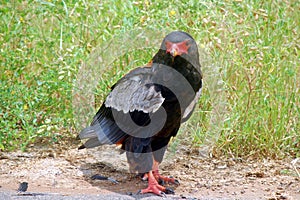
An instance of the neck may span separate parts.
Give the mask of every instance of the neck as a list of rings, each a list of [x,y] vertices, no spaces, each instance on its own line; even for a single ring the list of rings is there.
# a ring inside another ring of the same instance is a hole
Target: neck
[[[188,61],[180,56],[172,57],[174,56],[172,56],[164,50],[160,49],[157,53],[152,59],[153,63],[162,64],[173,68],[179,71],[183,68],[186,68],[189,63]]]
[[[174,60],[170,54],[167,54],[165,50],[159,49],[159,50],[153,58],[152,61],[154,63],[162,64],[172,67],[174,64]]]
[[[173,57],[164,50],[161,50],[161,48],[153,58],[152,61],[153,63],[162,64],[173,68],[183,75],[189,82],[193,88],[195,92],[197,92],[201,86],[201,78],[198,80],[194,80],[198,78],[196,77],[201,77],[200,73],[197,70],[192,64],[185,59],[180,56]],[[195,85],[195,81],[197,82]]]

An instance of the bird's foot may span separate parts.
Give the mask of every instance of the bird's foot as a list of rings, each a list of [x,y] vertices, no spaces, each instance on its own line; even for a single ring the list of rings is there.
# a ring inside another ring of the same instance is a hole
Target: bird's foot
[[[173,190],[171,188],[167,188],[163,186],[160,185],[155,178],[152,173],[153,172],[149,172],[148,175],[148,187],[145,189],[139,191],[139,193],[143,194],[148,193],[152,193],[161,196],[165,196],[167,194],[175,194]]]
[[[178,180],[172,177],[169,177],[160,175],[158,170],[157,170],[153,172],[153,174],[156,180],[157,180],[160,185],[164,185],[165,183],[169,183],[173,184],[178,185],[180,184]]]
[[[174,190],[170,188],[167,188],[162,186],[157,183],[156,184],[150,185],[145,189],[139,191],[138,193],[143,194],[147,193],[151,193],[161,196],[165,197],[167,193],[168,194],[175,194]]]

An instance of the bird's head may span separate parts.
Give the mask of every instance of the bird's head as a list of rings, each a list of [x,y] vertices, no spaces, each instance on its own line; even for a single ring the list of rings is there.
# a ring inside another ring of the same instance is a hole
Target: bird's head
[[[154,62],[156,62],[169,65],[170,66],[175,64],[176,66],[176,62],[180,62],[180,60],[185,60],[191,64],[199,71],[201,71],[200,68],[199,56],[197,44],[193,37],[187,33],[182,31],[174,31],[170,33],[163,39],[163,40],[160,47],[160,50],[157,55],[159,55],[154,58]]]
[[[173,31],[166,36],[163,41],[160,48],[163,50],[165,50],[167,54],[169,54],[174,57],[179,56],[190,54],[196,51],[197,52],[198,52],[197,45],[194,39],[187,33],[180,31]]]

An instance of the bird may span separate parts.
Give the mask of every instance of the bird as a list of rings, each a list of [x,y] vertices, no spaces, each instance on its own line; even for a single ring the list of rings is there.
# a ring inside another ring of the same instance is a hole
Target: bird
[[[175,192],[170,188],[164,187],[160,182],[166,182],[175,184],[179,184],[179,181],[172,177],[162,176],[159,172],[159,166],[162,161],[168,145],[171,138],[176,136],[181,124],[187,121],[191,116],[201,95],[202,85],[202,74],[197,43],[189,33],[182,31],[172,31],[164,37],[158,50],[149,63],[144,66],[136,68],[130,71],[115,83],[101,106],[94,117],[90,125],[82,130],[79,134],[79,138],[86,142],[77,149],[91,148],[103,145],[121,145],[121,150],[126,153],[127,160],[130,172],[139,174],[143,180],[148,180],[148,187],[139,191],[140,194],[151,193],[161,196]]]
[[[26,192],[28,188],[28,183],[27,182],[23,182],[19,184],[19,187],[17,191],[20,192]]]

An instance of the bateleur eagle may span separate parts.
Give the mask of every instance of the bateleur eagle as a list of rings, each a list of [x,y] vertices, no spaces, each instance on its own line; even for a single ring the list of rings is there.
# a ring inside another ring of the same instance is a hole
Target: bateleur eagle
[[[159,164],[162,162],[164,154],[171,137],[176,136],[181,124],[187,120],[191,115],[200,96],[202,85],[202,75],[200,67],[198,49],[195,40],[187,33],[180,31],[175,31],[168,34],[163,40],[159,50],[148,65],[137,68],[131,71],[118,81],[112,88],[106,99],[94,117],[90,126],[82,130],[78,136],[82,139],[89,139],[79,149],[86,148],[90,148],[106,144],[122,144],[121,148],[126,152],[127,159],[131,172],[142,174],[144,179],[148,179],[148,187],[140,191],[142,193],[153,193],[159,195],[172,192],[172,190],[162,186],[157,182],[162,181],[178,184],[178,181],[173,178],[165,177],[160,175],[158,169]]]

